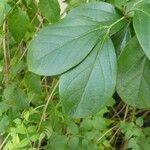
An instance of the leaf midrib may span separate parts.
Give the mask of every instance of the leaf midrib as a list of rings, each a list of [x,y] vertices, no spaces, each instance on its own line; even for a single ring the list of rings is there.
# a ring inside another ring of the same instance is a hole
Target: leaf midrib
[[[149,14],[143,10],[141,9],[136,8],[135,10],[139,11],[143,13],[147,16],[150,17],[150,14]]]
[[[142,67],[143,68],[142,71],[140,78],[139,88],[138,92],[137,99],[139,98],[139,94],[141,94],[139,92],[141,88],[142,80],[144,72],[146,65],[145,66],[147,59],[145,55],[143,62],[144,60]],[[143,100],[143,102],[144,102],[144,101]],[[145,105],[146,105],[146,104],[145,103]]]
[[[47,54],[43,55],[43,56],[38,58],[37,61],[39,61],[39,60],[44,58],[45,56],[49,55],[55,51],[61,51],[59,49],[71,43],[71,42],[75,42],[74,41],[83,37],[91,33],[102,29],[103,28],[105,28],[105,26],[97,28],[96,28],[92,30],[90,30],[90,31],[83,34],[74,38],[73,39],[68,41],[60,46],[54,49],[50,52]]]
[[[87,81],[85,85],[85,87],[82,93],[81,98],[81,99],[77,105],[76,110],[77,110],[80,103],[82,102],[84,94],[87,88],[88,82],[92,73],[94,66],[95,63],[98,57],[99,53],[102,48],[107,37],[105,36],[107,35],[105,35],[101,42],[101,44],[99,50],[98,50],[94,60],[92,64],[91,65],[91,70],[88,77]],[[95,47],[99,44],[98,42]],[[94,49],[93,50],[94,52]],[[98,60],[98,62],[99,62],[99,61]],[[76,111],[75,110],[75,112],[76,112]]]

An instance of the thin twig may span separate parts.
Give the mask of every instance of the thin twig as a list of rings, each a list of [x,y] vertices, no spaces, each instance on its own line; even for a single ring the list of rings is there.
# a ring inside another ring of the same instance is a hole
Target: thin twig
[[[8,134],[0,146],[0,150],[2,149],[8,139],[10,135],[11,134]]]
[[[118,128],[114,134],[109,141],[109,143],[111,143],[113,139],[120,130],[120,128]]]
[[[117,127],[119,127],[117,125],[113,127],[106,131],[97,141],[98,142],[110,132],[116,128]]]
[[[47,109],[50,102],[57,87],[59,83],[60,82],[57,82],[52,91],[49,97],[48,98],[48,99],[45,106],[43,110],[42,116],[39,123],[37,130],[37,132],[40,130],[41,126],[42,123]]]
[[[128,106],[127,104],[124,116],[124,121],[125,121],[128,114]]]
[[[3,29],[4,35],[2,43],[3,48],[4,62],[4,73],[5,77],[4,75],[4,81],[7,86],[9,79],[9,62],[7,54],[8,52],[7,53],[6,42],[6,31],[7,33],[6,28],[6,19],[3,24]]]

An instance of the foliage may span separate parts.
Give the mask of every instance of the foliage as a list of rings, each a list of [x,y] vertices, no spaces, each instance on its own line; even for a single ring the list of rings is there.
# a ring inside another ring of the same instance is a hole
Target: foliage
[[[0,0],[0,149],[9,150],[87,150],[120,150],[124,149],[139,150],[149,150],[150,144],[150,101],[150,81],[149,77],[150,71],[150,26],[150,0],[67,0],[63,1],[51,0]],[[65,4],[65,8],[61,7]]]
[[[49,25],[41,30],[36,37],[31,43],[28,54],[28,62],[29,70],[41,75],[55,75],[62,74],[60,80],[59,88],[60,92],[60,98],[62,101],[65,111],[75,117],[84,117],[96,113],[105,105],[107,101],[112,95],[115,89],[117,72],[117,61],[114,47],[110,37],[126,26],[128,25],[127,29],[129,29],[133,18],[133,26],[135,31],[129,40],[129,42],[121,54],[118,62],[119,64],[118,82],[117,91],[123,100],[132,106],[139,108],[150,108],[149,100],[150,96],[149,80],[148,75],[150,70],[149,66],[150,66],[148,58],[149,56],[149,15],[150,1],[139,1],[134,3],[132,7],[128,3],[127,9],[122,16],[116,11],[114,6],[110,4],[102,2],[95,2],[79,6],[75,9],[71,10],[65,18],[56,24]],[[132,56],[136,53],[137,57],[133,60]],[[137,41],[131,39],[135,36],[137,36]],[[142,50],[139,52],[136,51],[141,47]],[[141,51],[145,52],[140,56]],[[130,12],[134,13],[132,17]]]

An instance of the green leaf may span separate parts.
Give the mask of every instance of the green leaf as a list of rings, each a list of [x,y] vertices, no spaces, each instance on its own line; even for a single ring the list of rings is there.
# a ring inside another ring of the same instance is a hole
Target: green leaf
[[[9,15],[8,19],[8,23],[9,29],[13,36],[16,41],[19,42],[22,40],[25,34],[28,29],[29,24],[29,20],[27,14],[23,11],[21,9],[17,9],[15,10]]]
[[[128,15],[132,13],[130,12],[131,10],[132,12],[133,8],[142,3],[145,2],[146,2],[150,0],[114,0],[115,2],[116,7],[117,7],[121,10],[126,11],[124,12],[128,13]]]
[[[109,25],[104,22],[99,23],[101,22],[100,21],[105,21],[103,20],[109,16],[109,18],[115,19],[114,21],[118,19],[118,16],[113,8],[110,4],[105,3],[105,8],[106,6],[105,12],[109,12],[104,14],[102,12],[105,10],[102,10],[101,3],[92,3],[82,6],[83,8],[88,6],[88,10],[87,14],[91,14],[91,16],[89,17],[79,16],[76,18],[72,16],[75,16],[75,10],[65,19],[58,23],[50,25],[47,27],[41,30],[38,35],[32,42],[29,49],[28,54],[28,62],[29,70],[35,73],[42,75],[55,75],[60,74],[79,64],[89,53],[93,48],[97,42],[98,39],[100,35],[100,32],[101,28],[105,25]],[[93,11],[92,15],[91,11]],[[96,12],[99,11],[99,13]],[[108,8],[111,7],[110,9]]]
[[[9,123],[9,117],[6,115],[2,116],[0,118],[0,135],[3,135],[6,131],[8,127]]]
[[[135,9],[135,13],[133,21],[134,28],[138,39],[140,44],[148,58],[150,59],[150,1],[148,1],[144,3],[139,3],[141,4],[137,5]]]
[[[102,107],[106,105],[107,102],[113,94],[116,82],[116,57],[114,48],[112,43],[110,39],[105,39],[102,38],[100,42],[97,44],[93,50],[82,63],[72,70],[62,75],[60,79],[60,97],[62,101],[66,113],[67,113],[73,116],[74,117],[85,117],[85,116],[93,114],[99,111]]]
[[[150,136],[150,127],[145,127],[143,130],[143,131],[146,136]],[[149,121],[149,120],[148,119],[148,121]]]
[[[140,117],[136,119],[136,125],[137,125],[141,127],[144,125],[144,121],[142,117]]]
[[[120,124],[120,128],[122,133],[125,134],[125,139],[128,140],[133,137],[142,137],[143,138],[144,137],[143,130],[142,132],[141,128],[137,127],[133,122],[129,122],[121,121]]]
[[[2,0],[0,3],[0,25],[1,25],[4,18],[5,10],[5,4],[6,4],[5,0]]]
[[[117,91],[122,99],[124,101],[128,104],[134,107],[143,108],[149,108],[150,106],[150,80],[149,76],[150,72],[150,62],[144,54],[136,38],[133,38],[128,44],[122,53],[119,59],[118,66],[118,74],[117,87]]]
[[[42,75],[53,75],[60,74],[75,66],[86,57],[86,56],[91,50],[96,42],[98,38],[97,33],[100,27],[96,28],[97,24],[95,22],[87,20],[88,19],[69,19],[61,21],[61,24],[57,24],[51,25],[41,30],[37,37],[34,40],[31,44],[28,54],[28,60],[29,70],[35,73]]]
[[[67,137],[63,135],[56,134],[54,133],[51,137],[48,142],[48,149],[59,150],[57,149],[62,150],[66,150],[67,148]]]
[[[119,57],[122,51],[125,47],[131,37],[130,29],[128,27],[128,25],[126,26],[118,32],[112,36],[113,43],[116,51],[117,56]]]
[[[10,6],[6,3],[6,0],[1,0],[0,3],[0,25],[1,25],[3,21],[5,16],[8,12],[10,10]]]
[[[73,136],[69,139],[69,142],[68,143],[70,150],[77,150],[79,147],[78,148],[79,144],[79,137]]]
[[[20,109],[18,110],[24,109],[28,107],[28,102],[26,94],[23,92],[25,91],[23,91],[14,84],[9,85],[4,91],[4,93],[3,98],[5,103],[13,108],[15,108]]]
[[[91,20],[99,22],[112,22],[117,19],[118,19],[119,16],[116,11],[113,5],[109,4],[110,3],[100,2],[92,2],[94,3],[85,4],[72,10],[67,17],[73,18],[77,18],[82,17],[89,18]]]
[[[6,103],[2,101],[1,103],[0,101],[0,115],[5,112],[10,108],[10,106],[6,104]]]
[[[145,138],[140,138],[138,139],[138,143],[140,147],[140,150],[149,150],[150,146],[150,136],[149,136]]]
[[[137,142],[136,138],[133,138],[129,139],[129,140],[127,148],[129,149],[136,150],[141,150],[140,147]]]
[[[114,0],[115,5],[119,7],[120,8],[127,3],[127,0]]]
[[[49,21],[51,22],[55,22],[59,20],[60,16],[60,7],[58,1],[59,0],[40,0],[39,3],[39,7],[43,16]]]
[[[68,3],[67,7],[67,11],[73,8],[81,5],[81,4],[86,3],[86,0],[65,0],[66,3]]]
[[[91,119],[86,118],[86,119],[83,120],[80,125],[80,131],[85,132],[89,131],[93,129],[93,124],[91,123],[93,123]]]
[[[36,75],[32,73],[29,73],[29,72],[25,75],[24,80],[25,84],[28,90],[29,90],[37,94],[41,94],[42,90],[40,76]]]
[[[72,135],[76,135],[79,134],[79,130],[77,125],[73,122],[71,122],[68,126],[68,131],[69,129],[68,133],[69,131]]]
[[[27,7],[31,4],[32,0],[22,0],[22,2],[26,7],[27,5]]]
[[[10,72],[12,77],[16,77],[17,75],[17,74],[21,73],[21,71],[25,68],[25,64],[24,61],[19,61],[15,58],[17,58],[16,56],[13,61],[13,58],[11,63],[13,64],[10,69]]]

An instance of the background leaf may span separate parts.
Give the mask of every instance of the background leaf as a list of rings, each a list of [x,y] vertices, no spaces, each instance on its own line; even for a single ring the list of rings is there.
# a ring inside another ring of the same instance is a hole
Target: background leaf
[[[16,41],[19,42],[21,41],[28,29],[29,24],[29,20],[27,14],[23,11],[21,9],[17,9],[11,13],[8,18],[8,23],[9,29],[13,36]]]
[[[14,84],[9,85],[4,91],[4,95],[3,96],[4,100],[6,103],[7,104],[11,107],[14,108],[12,107],[19,109],[19,110],[24,109],[28,107],[28,102],[26,94],[23,92],[25,91],[23,91]]]
[[[55,22],[59,20],[60,16],[60,7],[58,1],[59,0],[40,0],[39,3],[39,7],[43,16],[47,19],[48,19],[49,22]]]
[[[89,18],[91,20],[99,22],[112,22],[120,17],[118,13],[116,11],[114,6],[108,3],[102,2],[92,2],[94,3],[84,4],[76,8],[71,10],[67,17],[73,18],[77,18],[82,17]]]
[[[150,106],[150,80],[148,75],[150,72],[150,62],[144,54],[136,38],[134,37],[128,44],[124,50],[123,51],[119,59],[118,66],[118,74],[117,87],[117,91],[122,99],[124,101],[129,105],[140,108],[149,108]]]
[[[0,135],[4,135],[2,134],[5,133],[9,124],[9,117],[6,115],[2,116],[0,118]]]
[[[138,39],[140,44],[148,58],[150,59],[150,1],[147,1],[143,3],[139,3],[139,5],[137,5],[135,9],[135,13],[133,21],[134,28]]]
[[[1,25],[3,21],[5,16],[9,11],[11,9],[9,5],[7,4],[6,0],[1,0],[0,3],[0,25]]]

